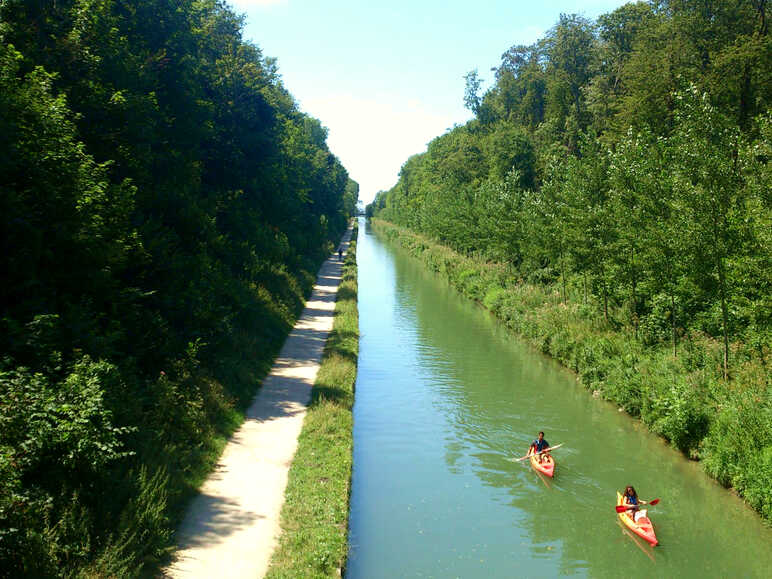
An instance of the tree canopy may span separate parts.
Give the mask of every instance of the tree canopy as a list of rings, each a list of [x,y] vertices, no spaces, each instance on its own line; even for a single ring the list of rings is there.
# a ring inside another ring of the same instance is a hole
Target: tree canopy
[[[426,152],[408,159],[395,186],[379,195],[369,211],[463,250],[510,263],[524,279],[567,280],[573,277],[596,293],[608,320],[611,303],[618,319],[650,341],[696,329],[722,339],[727,359],[730,341],[770,330],[769,272],[758,266],[771,258],[765,229],[769,219],[770,196],[758,188],[759,176],[768,174],[767,140],[771,98],[772,45],[767,32],[766,3],[737,0],[730,2],[641,2],[627,4],[593,22],[577,15],[563,15],[546,36],[531,46],[515,45],[503,53],[492,86],[482,95],[476,70],[467,75],[465,101],[477,117],[431,141]]]
[[[655,0],[627,4],[593,22],[576,15],[563,15],[546,36],[530,46],[515,45],[503,53],[491,87],[481,94],[482,80],[475,72],[466,77],[465,101],[476,117],[432,140],[426,152],[407,159],[394,188],[380,192],[366,213],[409,228],[468,255],[504,264],[513,284],[536,284],[560,298],[565,308],[593,320],[597,341],[587,338],[585,352],[611,335],[623,335],[629,344],[664,366],[682,364],[677,381],[637,375],[635,361],[622,364],[630,380],[609,395],[692,456],[704,458],[707,469],[725,484],[733,484],[765,517],[772,517],[772,469],[772,387],[767,366],[772,335],[772,274],[770,153],[772,44],[768,31],[768,2],[752,0]]]
[[[35,2],[8,0],[0,3],[0,304],[0,566],[15,575],[73,574],[88,569],[96,575],[123,576],[157,564],[168,550],[175,514],[215,452],[216,438],[226,432],[259,384],[259,379],[293,323],[316,270],[355,212],[359,188],[326,145],[326,128],[302,112],[282,84],[276,62],[242,37],[242,21],[220,0],[143,1],[87,0]]]

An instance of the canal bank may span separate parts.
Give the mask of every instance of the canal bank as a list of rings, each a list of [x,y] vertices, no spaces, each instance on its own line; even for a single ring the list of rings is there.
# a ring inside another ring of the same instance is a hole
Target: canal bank
[[[357,365],[359,338],[357,294],[357,246],[358,226],[355,222],[345,256],[335,309],[333,328],[326,343],[322,363],[311,393],[311,399],[298,441],[298,447],[290,468],[281,516],[281,535],[266,576],[270,578],[325,577],[339,577],[345,564],[347,549],[347,534],[352,455],[352,412]]]
[[[347,264],[342,264],[340,254],[331,257],[321,266],[314,289],[302,313],[248,411],[243,424],[229,440],[215,468],[190,505],[177,536],[179,548],[164,577],[263,577],[270,563],[272,576],[311,576],[323,561],[322,577],[337,574],[345,554],[345,532],[350,465],[351,397],[356,368],[357,328],[355,244],[349,254],[349,238],[355,231],[348,230],[340,243]],[[309,503],[326,505],[322,516],[308,516],[301,511],[300,524],[292,513]],[[329,491],[314,494],[300,490],[319,484],[318,471],[330,478]],[[319,451],[310,468],[305,467],[309,453],[314,456],[325,437],[334,451],[325,455]],[[308,536],[325,538],[329,549],[321,541],[310,551],[301,540]],[[314,566],[305,565],[298,549],[315,558]],[[303,474],[311,477],[311,483],[302,483]],[[287,534],[292,539],[289,550],[285,547]],[[282,542],[277,551],[277,541],[282,534]],[[301,565],[298,573],[291,565]],[[320,420],[324,428],[319,436]],[[291,560],[285,564],[286,552]]]
[[[632,332],[605,322],[597,308],[581,301],[564,301],[559,288],[517,282],[504,266],[461,255],[408,230],[376,219],[374,228],[446,279],[462,294],[481,304],[523,340],[576,373],[580,382],[597,397],[606,399],[642,422],[654,433],[662,437],[689,458],[700,459],[707,473],[727,487],[732,486],[767,522],[772,521],[772,386],[763,356],[758,357],[750,346],[738,346],[733,349],[733,380],[728,384],[722,377],[721,344],[705,335],[684,335],[675,358],[669,345],[643,345]]]
[[[354,454],[347,577],[444,576],[477,577],[623,576],[646,577],[765,576],[770,560],[771,533],[743,503],[705,476],[693,461],[689,461],[614,406],[596,398],[579,386],[571,373],[511,337],[509,330],[418,262],[364,228],[359,237],[360,354],[354,412]],[[614,490],[633,483],[644,498],[662,498],[650,512],[663,547],[644,551],[617,525]],[[527,466],[510,460],[522,455],[538,429],[546,431],[549,442],[566,444],[555,453],[558,464],[554,481],[543,481]]]

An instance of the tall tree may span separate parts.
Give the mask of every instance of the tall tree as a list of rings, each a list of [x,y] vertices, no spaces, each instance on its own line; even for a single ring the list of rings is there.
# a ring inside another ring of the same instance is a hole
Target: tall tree
[[[544,41],[549,60],[548,69],[548,100],[551,104],[551,109],[564,119],[557,122],[564,125],[565,142],[571,152],[577,152],[579,133],[587,127],[588,120],[583,89],[591,77],[596,45],[594,24],[581,16],[561,14],[558,23],[548,34]]]
[[[689,91],[679,94],[677,114],[678,123],[672,139],[678,192],[677,213],[683,219],[682,224],[691,245],[697,268],[693,271],[708,291],[715,291],[720,309],[720,324],[723,341],[723,366],[725,379],[729,373],[730,302],[732,298],[732,281],[728,274],[728,260],[737,248],[739,222],[741,218],[744,190],[739,163],[740,131],[708,101],[708,97],[693,86]]]

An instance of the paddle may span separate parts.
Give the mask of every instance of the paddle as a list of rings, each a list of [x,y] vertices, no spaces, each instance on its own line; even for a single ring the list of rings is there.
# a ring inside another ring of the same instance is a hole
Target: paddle
[[[560,447],[565,443],[561,443],[556,445],[555,445],[541,451],[534,454],[534,456],[540,454],[547,452]],[[529,454],[525,456],[520,458],[514,459],[516,461],[521,461],[531,457],[532,455]]]
[[[617,513],[621,513],[627,510],[633,509],[637,505],[617,505],[616,507],[616,511]],[[658,498],[652,500],[647,502],[646,505],[655,505],[661,500]]]

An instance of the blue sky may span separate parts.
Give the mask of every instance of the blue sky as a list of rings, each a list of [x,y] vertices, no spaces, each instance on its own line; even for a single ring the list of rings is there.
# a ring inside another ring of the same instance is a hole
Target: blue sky
[[[514,44],[532,44],[556,23],[560,13],[577,13],[593,19],[626,3],[618,0],[478,0],[474,1],[404,0],[373,2],[350,0],[229,0],[237,12],[246,14],[245,38],[259,45],[265,56],[276,57],[285,86],[294,95],[302,110],[319,119],[329,129],[328,144],[360,187],[360,199],[367,204],[379,190],[394,186],[400,168],[410,155],[424,151],[428,142],[456,124],[464,124],[472,115],[463,107],[464,75],[475,68],[487,82],[493,78],[489,68],[499,65],[501,54]]]

